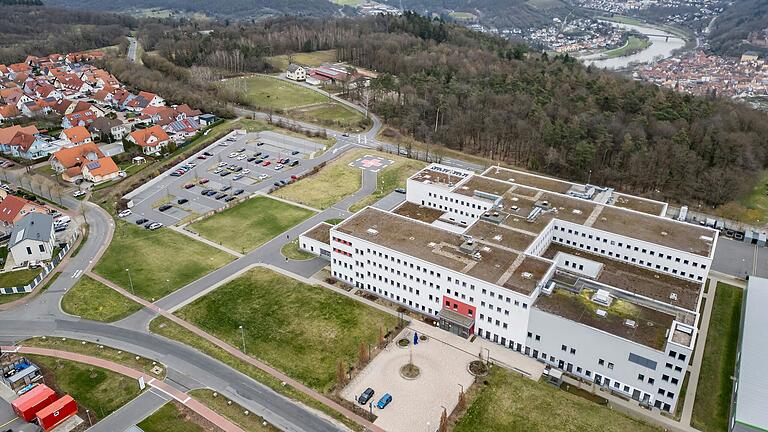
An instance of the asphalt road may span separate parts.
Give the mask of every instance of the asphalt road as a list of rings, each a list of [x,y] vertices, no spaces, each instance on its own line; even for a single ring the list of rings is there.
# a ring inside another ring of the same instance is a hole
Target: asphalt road
[[[138,43],[135,37],[127,37],[129,44],[127,55],[127,56],[129,60],[130,61],[135,63],[137,59],[137,49]]]

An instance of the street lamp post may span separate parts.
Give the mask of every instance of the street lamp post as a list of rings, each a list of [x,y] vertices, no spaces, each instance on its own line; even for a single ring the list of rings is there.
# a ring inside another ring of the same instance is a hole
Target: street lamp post
[[[486,365],[489,365],[490,361],[490,350],[488,348],[484,348],[487,353],[486,361]]]
[[[462,393],[464,392],[464,388],[462,384],[460,382],[458,385],[460,388]]]
[[[244,334],[244,328],[241,324],[239,327],[239,328],[241,332],[242,343],[243,347],[243,352],[245,355],[246,351],[246,348]]]
[[[135,294],[134,287],[133,285],[131,276],[129,268],[127,268],[125,269],[128,275],[129,279],[129,281],[131,289],[131,292],[134,296]]]
[[[90,410],[86,409],[86,412],[89,424],[89,427],[92,427],[92,422],[90,416],[89,411]]]

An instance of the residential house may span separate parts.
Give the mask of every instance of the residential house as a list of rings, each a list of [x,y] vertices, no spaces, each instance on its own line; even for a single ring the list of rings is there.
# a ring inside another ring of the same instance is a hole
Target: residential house
[[[6,105],[0,105],[0,125],[4,122],[20,116],[21,114],[14,104],[8,104]]]
[[[92,139],[104,142],[109,142],[122,140],[127,132],[127,129],[123,122],[117,119],[113,119],[106,117],[99,117],[92,122],[88,127],[88,129],[91,133]]]
[[[203,114],[198,117],[198,120],[201,126],[209,126],[214,123],[215,123],[217,119],[216,119],[215,115],[211,114]]]
[[[101,151],[94,143],[91,142],[74,147],[64,148],[56,152],[51,156],[50,163],[52,167],[57,173],[62,174],[62,179],[69,182],[77,182],[83,179],[83,165],[88,163],[98,161],[106,156]]]
[[[25,262],[44,261],[49,261],[52,257],[55,237],[53,223],[53,217],[45,213],[31,213],[26,215],[17,222],[12,230],[8,245],[8,250],[14,261],[17,265]]]
[[[85,110],[66,115],[62,119],[61,126],[66,129],[68,128],[72,128],[76,126],[87,126],[91,124],[97,117],[93,111],[89,110]]]
[[[286,78],[296,81],[305,81],[307,77],[307,70],[303,66],[293,63],[288,66],[286,73]]]
[[[5,128],[0,128],[0,152],[8,154],[12,153],[11,152],[11,147],[10,145],[15,136],[20,132],[32,135],[40,134],[36,126],[32,125],[28,126],[23,126],[16,125]]]
[[[148,106],[154,106],[159,107],[165,105],[165,101],[162,97],[150,92],[142,91],[138,93],[138,97],[142,98],[147,101]]]
[[[104,157],[94,161],[85,163],[82,167],[82,171],[83,179],[96,184],[111,180],[117,178],[120,170],[111,157]]]
[[[10,149],[10,153],[13,157],[29,160],[34,160],[47,157],[59,148],[46,141],[39,135],[35,135],[25,132],[20,131],[15,134],[13,138],[9,141],[8,146]]]
[[[128,140],[136,144],[141,147],[144,154],[149,154],[158,153],[169,143],[170,139],[167,133],[158,125],[156,125],[151,127],[134,131],[129,134]]]
[[[91,133],[83,126],[77,126],[72,128],[64,129],[61,133],[60,138],[67,140],[74,145],[79,145],[88,143],[92,142]]]
[[[46,207],[14,195],[7,195],[0,203],[0,226],[11,226],[18,222],[21,218],[30,213],[47,213]]]

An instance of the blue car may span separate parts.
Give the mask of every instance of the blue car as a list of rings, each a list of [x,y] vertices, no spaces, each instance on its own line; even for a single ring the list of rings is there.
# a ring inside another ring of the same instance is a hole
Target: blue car
[[[377,404],[378,409],[383,409],[392,401],[392,397],[389,393],[385,393],[380,399]]]

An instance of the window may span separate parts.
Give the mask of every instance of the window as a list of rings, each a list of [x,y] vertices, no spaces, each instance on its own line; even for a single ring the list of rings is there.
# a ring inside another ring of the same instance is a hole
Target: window
[[[682,353],[681,352],[678,356],[678,360],[683,361],[685,361],[686,357],[686,355]]]
[[[576,353],[576,352],[575,348],[570,348],[570,354],[571,354],[575,355]]]
[[[654,370],[656,369],[657,363],[652,360],[638,355],[630,352],[628,360],[629,361],[647,368]]]
[[[648,378],[648,383],[652,385],[653,384],[655,383],[655,379],[653,378]]]
[[[567,349],[566,345],[561,345],[561,351],[566,351]]]
[[[39,251],[41,252],[45,252],[45,250],[44,245],[40,244],[39,247]]]
[[[605,363],[603,359],[599,359],[598,364],[602,366]]]
[[[644,381],[645,378],[643,374],[638,374],[637,379],[641,381]]]
[[[536,335],[535,338],[536,341],[540,341],[541,340],[540,335]]]
[[[614,368],[614,364],[610,362],[608,364],[608,369],[612,369]]]

